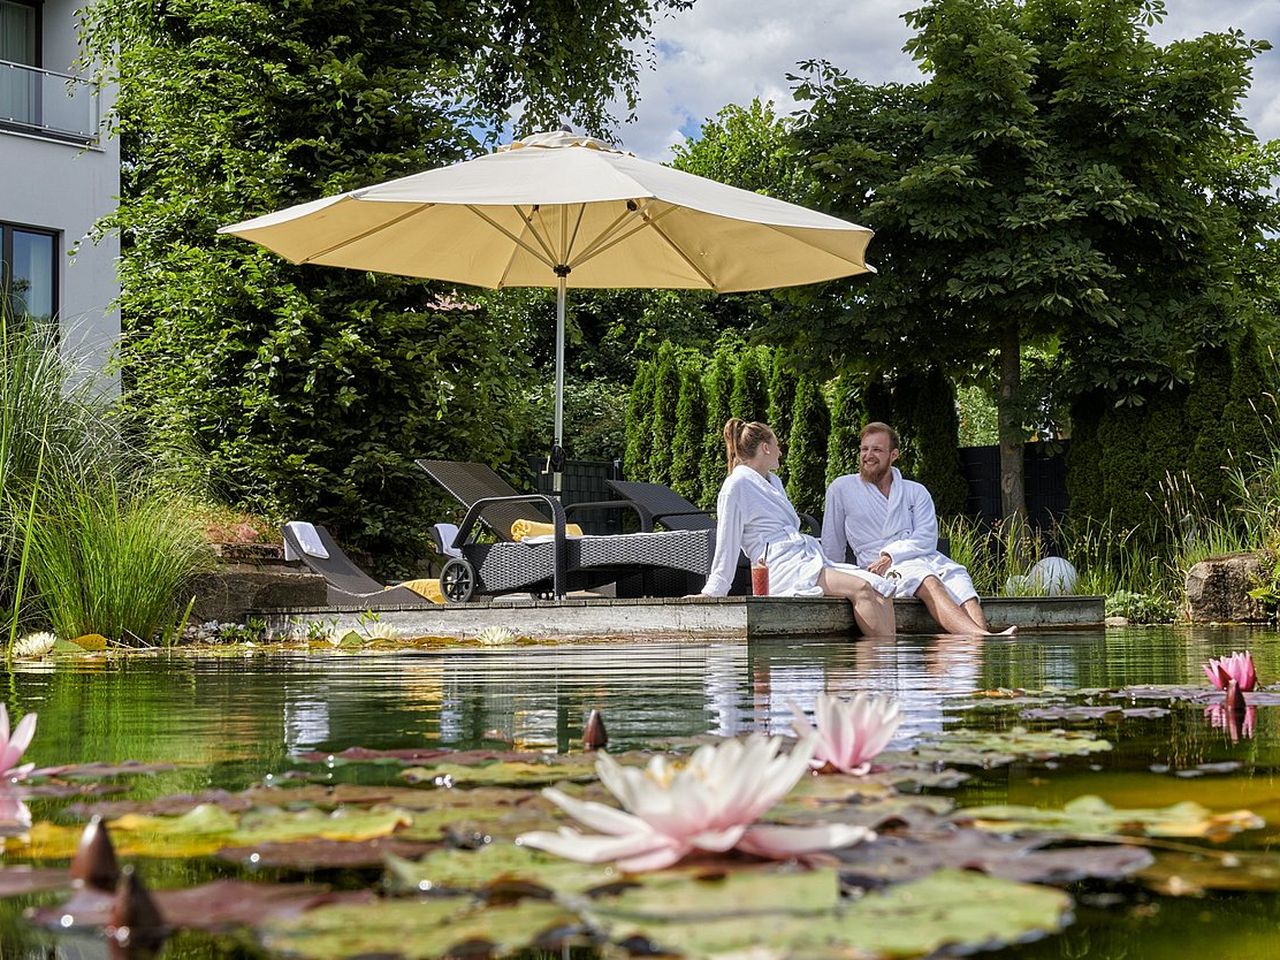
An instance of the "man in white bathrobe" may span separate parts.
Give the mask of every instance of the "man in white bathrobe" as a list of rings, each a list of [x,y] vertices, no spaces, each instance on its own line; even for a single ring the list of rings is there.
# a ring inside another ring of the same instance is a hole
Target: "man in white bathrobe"
[[[897,582],[896,596],[918,596],[945,633],[980,635],[990,632],[973,584],[966,570],[937,551],[937,521],[933,500],[924,485],[905,479],[894,465],[900,454],[896,432],[889,425],[874,421],[861,430],[860,473],[838,477],[827,490],[822,536],[823,552],[834,562],[844,562],[847,547],[852,547],[858,566]]]

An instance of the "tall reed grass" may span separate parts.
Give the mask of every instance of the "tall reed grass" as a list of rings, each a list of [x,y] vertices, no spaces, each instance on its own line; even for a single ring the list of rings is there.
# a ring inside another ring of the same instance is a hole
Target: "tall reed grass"
[[[59,637],[74,637],[93,632],[127,644],[148,644],[174,622],[191,579],[211,564],[211,552],[193,508],[167,490],[138,479],[121,480],[109,472],[97,472],[70,484],[56,479],[42,499],[42,508],[22,530],[29,545],[28,571],[38,601]]]

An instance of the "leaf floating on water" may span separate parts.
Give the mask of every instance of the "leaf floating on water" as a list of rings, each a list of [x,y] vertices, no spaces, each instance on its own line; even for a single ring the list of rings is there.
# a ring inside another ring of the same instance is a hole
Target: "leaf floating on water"
[[[1207,703],[1220,702],[1224,695],[1222,691],[1206,685],[1136,685],[1115,689],[1086,691],[1090,693],[1103,695],[1118,699],[1145,700],[1184,700],[1197,703]],[[1246,703],[1256,706],[1271,706],[1280,705],[1280,690],[1259,688],[1245,694]]]
[[[991,767],[1005,765],[1019,759],[1050,759],[1068,755],[1084,755],[1112,750],[1111,743],[1089,732],[1060,730],[1030,731],[1023,727],[1014,727],[1006,731],[991,731],[959,729],[929,736],[908,753],[918,761],[946,763],[970,766]],[[888,763],[894,762],[890,755]]]
[[[152,775],[177,769],[177,765],[170,763],[145,763],[137,761],[125,761],[117,764],[95,763],[57,766],[36,769],[29,775],[32,779],[44,777],[55,777],[65,779],[100,779],[127,776]]]
[[[1056,720],[1133,719],[1131,718],[1154,719],[1167,716],[1170,710],[1160,707],[1133,707],[1078,705],[1068,706],[1064,705],[1027,709],[1018,714],[1022,719],[1033,720]]]
[[[401,772],[401,777],[412,783],[430,783],[442,786],[464,785],[469,786],[487,785],[538,786],[549,785],[562,781],[588,781],[596,778],[594,757],[583,755],[574,755],[569,757],[560,758],[560,762],[499,761],[475,766],[442,763],[426,767],[411,767]]]
[[[1264,821],[1250,811],[1240,810],[1217,814],[1194,802],[1183,802],[1164,808],[1114,808],[1097,796],[1081,796],[1056,809],[1011,805],[996,805],[961,809],[951,816],[953,821],[996,832],[1039,831],[1084,838],[1114,835],[1142,835],[1146,836],[1221,839],[1244,830],[1257,829],[1265,825]]]
[[[940,868],[972,870],[1009,880],[1060,885],[1087,878],[1120,879],[1151,865],[1155,859],[1146,848],[1120,845],[1069,847],[1049,850],[1039,849],[1054,839],[1045,835],[1016,839],[972,829],[954,830],[879,838],[875,843],[859,845],[832,853],[841,862],[840,873],[845,882],[871,889],[921,878]]]
[[[292,920],[268,926],[263,935],[264,945],[271,951],[306,960],[343,960],[355,957],[375,957],[427,960],[449,955],[498,956],[533,947],[556,949],[566,941],[585,940],[578,917],[557,904],[529,899],[512,906],[484,909],[467,898],[436,898],[423,900],[383,900],[365,905],[325,907],[308,912]]]
[[[1280,892],[1280,854],[1269,852],[1235,851],[1224,853],[1207,850],[1203,854],[1175,851],[1160,851],[1154,863],[1138,873],[1138,879],[1159,893],[1174,896],[1199,896],[1208,891]]]
[[[264,884],[233,880],[221,880],[191,888],[149,891],[166,924],[171,927],[219,931],[241,926],[256,927],[268,922],[291,919],[317,907],[333,904],[372,904],[374,897],[371,891],[331,892],[328,887],[311,884]],[[38,908],[30,915],[34,923],[57,931],[102,927],[109,922],[115,895],[83,888],[63,904]]]
[[[511,843],[493,843],[474,851],[452,849],[440,850],[414,862],[397,856],[387,858],[389,889],[404,893],[428,892],[481,892],[524,886],[531,893],[548,897],[553,893],[584,893],[624,881],[624,875],[610,864],[592,865],[562,859]]]
[[[65,869],[40,869],[18,866],[12,867],[0,868],[0,898],[23,895],[69,887],[71,883],[70,877]]]
[[[610,905],[608,899],[591,903],[590,916],[606,927],[614,942],[639,937],[659,948],[691,957],[794,957],[837,956],[917,957],[951,946],[958,950],[995,947],[1059,930],[1066,920],[1071,901],[1062,891],[1002,880],[967,871],[941,870],[926,878],[872,894],[832,910],[827,885],[835,880],[830,870],[807,874],[760,872],[751,882],[766,884],[742,899],[743,908],[736,912],[723,890],[700,895],[698,889],[705,881],[688,880],[682,890],[671,884],[655,897],[650,884],[623,893]],[[732,873],[723,883],[730,885],[741,875]]]
[[[393,836],[363,841],[349,841],[312,839],[289,842],[271,842],[242,846],[225,847],[217,852],[218,859],[259,868],[274,867],[303,871],[331,869],[358,869],[380,867],[390,858],[413,858],[422,857],[438,847],[439,843],[399,839]]]

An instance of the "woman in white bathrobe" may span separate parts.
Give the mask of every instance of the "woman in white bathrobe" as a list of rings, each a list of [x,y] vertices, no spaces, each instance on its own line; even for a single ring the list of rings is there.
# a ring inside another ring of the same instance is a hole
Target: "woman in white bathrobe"
[[[856,620],[864,636],[894,634],[893,585],[883,578],[859,568],[827,559],[816,539],[800,532],[800,520],[774,471],[778,470],[780,449],[775,435],[766,424],[735,419],[727,421],[724,430],[729,473],[718,494],[716,548],[711,571],[701,594],[708,596],[727,596],[741,550],[752,563],[765,558],[769,572],[769,594],[775,596],[839,596],[850,600]]]

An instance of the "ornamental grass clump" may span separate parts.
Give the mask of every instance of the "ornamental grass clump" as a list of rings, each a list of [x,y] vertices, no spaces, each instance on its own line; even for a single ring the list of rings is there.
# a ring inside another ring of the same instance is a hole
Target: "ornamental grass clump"
[[[168,490],[140,480],[120,480],[110,472],[94,471],[74,482],[65,477],[52,482],[38,512],[22,524],[28,544],[27,572],[34,587],[35,599],[58,636],[71,637],[96,633],[128,645],[148,645],[175,622],[192,577],[210,566],[213,557],[192,507]]]

